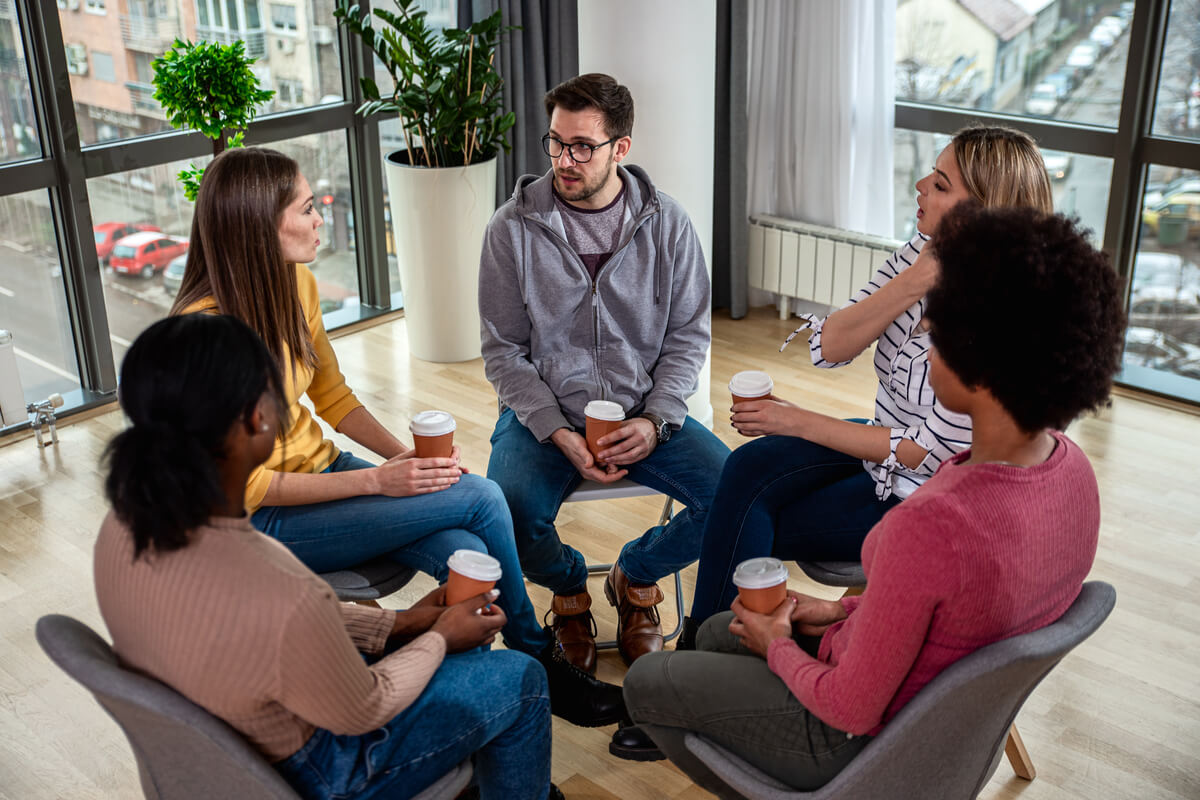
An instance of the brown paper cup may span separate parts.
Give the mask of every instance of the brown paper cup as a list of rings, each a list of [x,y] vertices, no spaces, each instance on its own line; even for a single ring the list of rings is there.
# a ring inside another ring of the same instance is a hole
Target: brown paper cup
[[[449,569],[445,592],[445,605],[453,605],[474,596],[491,590],[495,586],[496,580],[485,581],[469,578],[451,569]]]
[[[448,458],[452,456],[454,431],[448,433],[435,436],[425,436],[412,434],[417,458]]]
[[[787,586],[786,581],[775,586],[755,589],[738,587],[738,593],[742,603],[746,608],[757,613],[768,614],[776,610],[780,604],[787,599]]]
[[[597,443],[600,438],[616,430],[623,424],[623,420],[598,420],[587,416],[586,421],[586,438],[588,447],[594,458],[597,458],[597,463],[603,465],[597,457],[602,448]]]
[[[770,398],[770,393],[768,393],[763,395],[754,397],[742,397],[735,394],[731,395],[734,406],[739,403],[760,400],[765,400]]]

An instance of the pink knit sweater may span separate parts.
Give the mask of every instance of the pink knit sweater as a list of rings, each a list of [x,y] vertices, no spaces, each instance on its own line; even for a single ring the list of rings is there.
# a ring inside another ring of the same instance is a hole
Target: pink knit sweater
[[[954,457],[908,499],[887,513],[868,535],[863,545],[863,564],[869,587],[861,597],[842,599],[848,618],[831,626],[822,637],[816,660],[806,654],[791,639],[777,639],[768,650],[768,664],[804,706],[830,725],[854,734],[875,734],[927,683],[953,662],[990,643],[1041,628],[1061,616],[1077,596],[1096,554],[1100,517],[1098,487],[1087,457],[1066,436],[1056,433],[1057,447],[1045,463],[1026,468],[996,464],[965,464],[969,450]]]
[[[111,512],[105,519],[95,546],[95,582],[100,609],[122,664],[159,679],[238,730],[273,763],[296,753],[319,726],[338,734],[365,734],[389,721],[418,697],[446,654],[442,635],[430,631],[368,668],[357,651],[381,652],[396,616],[393,611],[338,603],[331,588],[278,542],[256,531],[246,518],[214,518],[191,534],[189,546],[166,554],[146,554],[134,561],[131,532]]]

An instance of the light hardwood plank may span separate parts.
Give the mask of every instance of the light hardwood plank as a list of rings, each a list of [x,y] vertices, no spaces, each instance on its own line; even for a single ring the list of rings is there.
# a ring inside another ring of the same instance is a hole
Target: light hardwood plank
[[[1119,603],[1108,623],[1058,667],[1030,698],[1017,721],[1039,776],[1031,783],[1019,780],[1003,762],[982,796],[985,800],[1105,800],[1200,798],[1200,495],[1192,487],[1194,452],[1200,442],[1200,415],[1120,395],[1108,410],[1073,424],[1070,433],[1093,460],[1104,502],[1100,550],[1092,575],[1116,585]],[[91,586],[91,544],[105,509],[100,458],[106,443],[124,425],[119,413],[111,412],[59,428],[60,445],[40,452],[30,440],[0,443],[0,800],[40,798],[127,798],[139,796],[136,769],[121,732],[83,689],[52,666],[35,643],[32,626],[43,613],[66,612],[103,631]],[[348,381],[386,425],[403,432],[416,412],[438,406],[455,414],[466,466],[484,474],[497,407],[480,360],[439,366],[409,356],[405,323],[400,319],[337,338],[335,346]],[[801,341],[780,355],[778,345],[794,326],[766,307],[737,322],[718,312],[713,324],[712,395],[716,433],[732,447],[743,441],[728,425],[727,379],[739,369],[756,368],[771,372],[779,395],[838,417],[871,416],[875,381],[868,356],[839,371],[813,369]],[[573,800],[693,800],[708,796],[668,762],[643,764],[613,759],[606,750],[611,729],[582,729],[554,721],[553,778]],[[612,561],[622,544],[656,519],[660,503],[652,498],[567,505],[559,518],[563,536],[595,561]],[[601,636],[612,636],[616,620],[595,579],[592,588]],[[383,605],[403,608],[433,586],[422,576]],[[619,683],[626,669],[614,652],[600,656],[599,676]],[[815,585],[793,567],[792,588],[831,598],[841,590]],[[535,608],[547,609],[549,593],[531,586]],[[690,598],[696,573],[694,566],[684,571],[685,595]],[[666,626],[674,623],[670,602],[663,614]],[[355,449],[343,437],[330,433],[339,446]]]

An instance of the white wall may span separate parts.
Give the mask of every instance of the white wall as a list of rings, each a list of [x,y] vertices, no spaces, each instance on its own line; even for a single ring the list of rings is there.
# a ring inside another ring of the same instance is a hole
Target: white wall
[[[580,73],[605,72],[630,88],[635,104],[635,120],[629,161],[646,169],[658,188],[678,200],[689,214],[698,233],[711,276],[716,10],[716,0],[578,0]],[[698,421],[711,425],[712,409],[709,401],[710,363],[706,359],[697,392],[689,399],[689,414]]]

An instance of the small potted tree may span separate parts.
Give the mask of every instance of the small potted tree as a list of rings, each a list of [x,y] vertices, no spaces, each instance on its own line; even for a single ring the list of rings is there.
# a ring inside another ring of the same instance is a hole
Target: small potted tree
[[[213,142],[213,157],[217,156],[227,147],[241,147],[245,129],[256,116],[258,106],[270,100],[275,92],[262,89],[257,77],[250,68],[255,60],[245,55],[243,41],[237,41],[229,45],[206,42],[195,43],[176,39],[173,47],[152,62],[154,97],[161,105],[170,124],[177,129],[191,128],[200,132]],[[188,199],[194,202],[204,169],[190,165],[177,175]]]
[[[360,114],[397,113],[407,148],[387,154],[386,164],[392,225],[405,302],[410,351],[421,359],[444,362],[469,360],[480,356],[477,298],[478,263],[484,230],[495,208],[496,158],[499,150],[510,150],[507,134],[515,123],[515,114],[502,112],[501,78],[495,68],[495,51],[504,29],[499,11],[467,28],[433,31],[414,0],[394,0],[396,11],[376,7],[369,15],[349,0],[339,0],[333,15],[377,56],[393,82],[389,91],[382,91],[373,78],[361,78],[364,102],[358,110]]]

